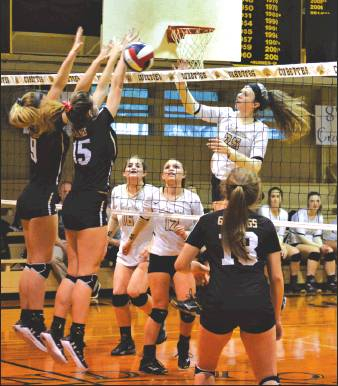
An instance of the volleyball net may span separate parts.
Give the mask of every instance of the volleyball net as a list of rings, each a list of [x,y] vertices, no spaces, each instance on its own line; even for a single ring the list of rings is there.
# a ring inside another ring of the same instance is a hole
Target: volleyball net
[[[336,228],[329,223],[336,217],[336,165],[337,124],[336,101],[337,82],[336,77],[336,62],[291,65],[240,67],[188,70],[151,71],[139,73],[127,73],[120,107],[113,127],[118,134],[119,155],[111,173],[111,187],[124,183],[123,170],[125,163],[131,156],[136,154],[144,160],[147,166],[146,182],[156,186],[164,185],[161,176],[165,161],[175,158],[183,163],[186,174],[185,187],[198,194],[206,211],[212,209],[210,160],[213,154],[206,145],[209,138],[220,137],[218,124],[206,122],[195,116],[187,114],[174,83],[185,81],[197,102],[208,106],[228,106],[234,108],[237,93],[248,83],[261,82],[268,89],[280,90],[294,97],[303,98],[312,117],[310,132],[299,140],[289,143],[284,141],[283,133],[277,130],[271,109],[260,111],[257,118],[267,124],[269,140],[260,173],[264,197],[261,204],[267,204],[267,193],[271,187],[279,187],[283,192],[282,207],[290,213],[307,206],[308,192],[318,192],[321,197],[324,225],[314,225],[328,231]],[[55,74],[13,74],[1,76],[1,199],[3,208],[14,207],[16,200],[29,178],[29,137],[27,131],[10,127],[7,114],[15,100],[26,92],[34,90],[47,91],[54,80]],[[72,181],[73,176],[72,150],[67,155],[62,180]],[[81,74],[72,74],[61,100],[68,100]],[[101,74],[97,74],[93,83],[93,92]],[[231,146],[230,138],[222,138]],[[283,224],[292,227],[296,224]]]

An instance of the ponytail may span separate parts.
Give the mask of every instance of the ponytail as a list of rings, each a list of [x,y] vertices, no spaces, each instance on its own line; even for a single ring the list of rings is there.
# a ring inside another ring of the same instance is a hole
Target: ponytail
[[[310,129],[310,119],[311,115],[306,109],[302,98],[294,98],[280,90],[268,90],[269,105],[274,115],[277,129],[285,133],[285,141],[290,142],[301,138],[309,133]]]
[[[227,180],[221,182],[221,188],[225,196],[228,200],[228,204],[223,213],[222,236],[222,244],[225,252],[233,254],[238,260],[247,261],[250,259],[247,251],[245,237],[247,224],[249,216],[249,208],[258,201],[261,196],[261,183],[257,174],[244,168],[235,168],[230,173]]]

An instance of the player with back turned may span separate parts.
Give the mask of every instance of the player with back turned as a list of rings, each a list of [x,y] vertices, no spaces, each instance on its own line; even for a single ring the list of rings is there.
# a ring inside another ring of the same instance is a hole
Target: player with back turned
[[[184,272],[190,270],[192,260],[196,257],[203,246],[207,247],[210,267],[210,277],[209,282],[201,296],[202,310],[200,318],[201,326],[198,348],[198,358],[195,373],[195,384],[215,384],[215,370],[223,348],[230,339],[234,328],[240,327],[241,337],[257,380],[261,384],[279,384],[276,361],[276,338],[280,339],[282,334],[281,317],[281,307],[283,295],[283,276],[281,266],[281,250],[279,240],[274,225],[269,219],[255,213],[253,208],[261,194],[261,183],[256,174],[243,168],[236,168],[231,171],[226,181],[221,184],[229,203],[226,209],[213,212],[201,217],[189,236],[175,264],[175,269]],[[268,268],[270,287],[264,274],[265,264]]]

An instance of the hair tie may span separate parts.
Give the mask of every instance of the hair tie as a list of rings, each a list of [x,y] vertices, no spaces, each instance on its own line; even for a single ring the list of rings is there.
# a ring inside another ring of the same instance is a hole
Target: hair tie
[[[24,102],[22,98],[17,98],[16,103],[21,106],[24,106]]]
[[[73,108],[73,107],[70,102],[66,101],[63,101],[62,103],[66,112],[70,112]]]

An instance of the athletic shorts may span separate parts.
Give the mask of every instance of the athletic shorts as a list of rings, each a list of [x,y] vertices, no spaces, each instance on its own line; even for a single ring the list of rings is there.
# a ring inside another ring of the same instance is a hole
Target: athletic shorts
[[[225,334],[230,332],[234,329],[239,326],[242,331],[255,334],[258,333],[262,333],[272,328],[275,324],[275,318],[273,306],[271,304],[264,307],[250,310],[208,310],[206,309],[201,312],[200,319],[200,324],[207,330],[216,334]]]
[[[177,256],[161,256],[150,253],[149,262],[148,273],[161,272],[168,273],[171,277],[172,278],[176,272],[174,265],[177,258]]]
[[[65,229],[78,231],[89,228],[101,227],[107,225],[107,216],[106,212],[107,204],[107,195],[105,194],[94,191],[75,191],[71,190],[69,194],[67,195],[63,205],[62,215]]]
[[[39,217],[55,215],[56,213],[56,205],[60,200],[58,195],[56,186],[45,185],[41,185],[34,183],[29,183],[24,189],[18,199],[16,208],[19,218],[24,220],[28,220]]]
[[[220,190],[220,184],[222,180],[219,179],[212,174],[211,180],[212,194],[212,202],[225,200],[224,199],[224,197]]]

